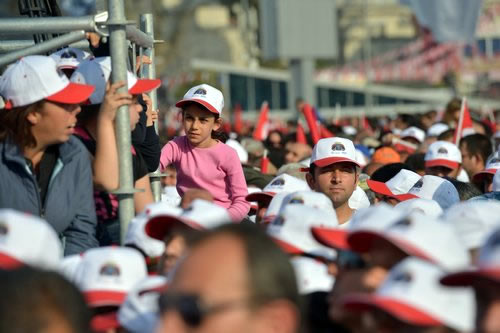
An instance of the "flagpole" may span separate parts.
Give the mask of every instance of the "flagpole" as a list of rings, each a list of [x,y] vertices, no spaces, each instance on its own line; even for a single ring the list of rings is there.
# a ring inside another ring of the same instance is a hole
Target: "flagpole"
[[[461,138],[462,136],[462,128],[466,102],[466,97],[463,97],[462,100],[459,118],[459,120],[456,131],[455,141],[455,145],[458,146]]]

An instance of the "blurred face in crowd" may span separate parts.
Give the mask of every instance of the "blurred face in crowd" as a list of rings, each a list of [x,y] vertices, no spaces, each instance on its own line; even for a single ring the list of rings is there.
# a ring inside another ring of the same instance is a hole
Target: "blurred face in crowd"
[[[397,247],[388,241],[384,239],[380,238],[374,238],[370,251],[366,254],[365,259],[371,266],[383,268],[388,271],[397,264],[408,256],[407,254]]]
[[[428,175],[432,175],[440,177],[448,177],[456,179],[459,173],[460,173],[461,167],[460,167],[453,169],[447,167],[441,166],[435,166],[431,167],[427,167],[425,170],[425,174]]]
[[[220,121],[216,120],[215,115],[209,111],[194,103],[191,103],[183,110],[183,127],[189,141],[194,147],[205,148],[209,147],[213,144],[213,140],[211,137],[212,131],[217,131],[220,127]]]
[[[462,165],[465,170],[471,179],[477,172],[478,172],[482,170],[484,166],[484,165],[481,161],[477,155],[471,154],[467,148],[467,144],[465,143],[461,143],[460,146],[460,150],[462,157]]]
[[[271,145],[276,148],[280,148],[281,146],[281,136],[278,132],[274,131],[269,134],[268,140]]]
[[[333,204],[334,208],[340,207],[346,204],[351,196],[357,185],[359,175],[354,164],[349,162],[339,162],[323,167],[316,167],[314,171],[314,175],[307,174],[307,180],[310,187],[315,191],[323,193],[329,197]]]
[[[161,258],[159,265],[159,273],[165,276],[167,276],[176,265],[180,259],[184,256],[187,250],[187,246],[184,237],[178,234],[176,234],[168,240],[165,244],[165,249],[164,253]]]
[[[286,152],[285,159],[286,163],[297,163],[311,156],[312,150],[310,146],[306,144],[293,142],[295,143],[290,143],[286,145]]]
[[[484,279],[479,281],[474,285],[474,289],[476,297],[477,308],[476,319],[476,332],[489,333],[500,332],[500,283]]]

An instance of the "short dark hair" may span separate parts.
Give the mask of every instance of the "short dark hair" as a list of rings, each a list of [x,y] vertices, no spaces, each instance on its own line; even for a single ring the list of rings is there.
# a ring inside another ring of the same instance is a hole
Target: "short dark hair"
[[[0,271],[0,284],[2,288],[2,297],[0,297],[0,332],[8,332],[29,333],[46,332],[53,320],[64,320],[74,333],[90,333],[90,313],[81,294],[77,288],[57,273],[28,267],[24,267],[13,271]]]
[[[465,201],[470,199],[474,197],[482,195],[482,193],[474,184],[470,183],[463,182],[453,178],[449,177],[442,177],[444,178],[452,183],[458,192],[460,201]]]
[[[27,147],[35,147],[37,143],[36,140],[31,131],[33,125],[28,121],[27,117],[30,113],[40,109],[44,102],[44,100],[25,106],[8,109],[0,110],[0,142],[3,142],[7,140],[11,140],[21,148],[21,150]]]
[[[488,158],[492,153],[493,150],[491,141],[488,137],[482,134],[472,134],[462,138],[460,141],[460,147],[465,144],[464,148],[466,149],[468,153],[472,155],[476,155],[480,156],[485,164]]]
[[[405,164],[411,169],[417,171],[421,170],[425,170],[425,153],[415,153],[410,155],[409,155],[405,161]]]
[[[454,135],[455,129],[448,129],[440,134],[437,138],[437,140],[442,141],[447,141],[451,139]]]
[[[403,169],[408,169],[406,170],[414,171],[405,164],[403,163],[391,163],[386,165],[385,165],[376,170],[372,175],[370,179],[375,181],[384,182],[384,183],[391,179]]]

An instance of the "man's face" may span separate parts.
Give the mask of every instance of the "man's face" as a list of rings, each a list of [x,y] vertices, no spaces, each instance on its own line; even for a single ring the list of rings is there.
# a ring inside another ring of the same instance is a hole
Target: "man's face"
[[[479,160],[478,162],[477,156],[473,155],[470,154],[467,148],[465,143],[460,144],[460,149],[462,157],[462,166],[465,170],[469,176],[469,178],[473,178],[474,174],[482,170],[483,166],[478,165]]]
[[[435,166],[431,167],[427,167],[425,170],[425,174],[428,175],[432,175],[440,177],[448,177],[456,179],[461,169],[460,167],[453,169],[447,167],[441,166]]]
[[[291,143],[286,145],[286,152],[285,159],[286,163],[297,163],[301,161],[310,156],[311,152],[311,148],[308,146],[304,144],[298,143]]]
[[[477,283],[474,287],[476,298],[477,307],[476,322],[476,332],[491,333],[500,332],[500,283],[491,281],[486,279],[483,279]]]
[[[354,164],[349,162],[340,162],[324,167],[316,167],[314,176],[308,175],[308,183],[313,190],[323,193],[329,197],[333,204],[334,208],[337,208],[347,203],[356,187],[358,180],[358,176]]]

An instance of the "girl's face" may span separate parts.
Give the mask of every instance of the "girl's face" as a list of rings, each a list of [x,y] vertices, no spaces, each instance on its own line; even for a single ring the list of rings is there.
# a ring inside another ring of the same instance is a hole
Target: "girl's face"
[[[215,115],[207,110],[196,104],[191,104],[183,111],[183,124],[184,130],[189,141],[193,146],[201,148],[206,148],[210,147],[216,143],[216,140],[212,139],[211,134],[220,128],[220,122],[215,120]]]

